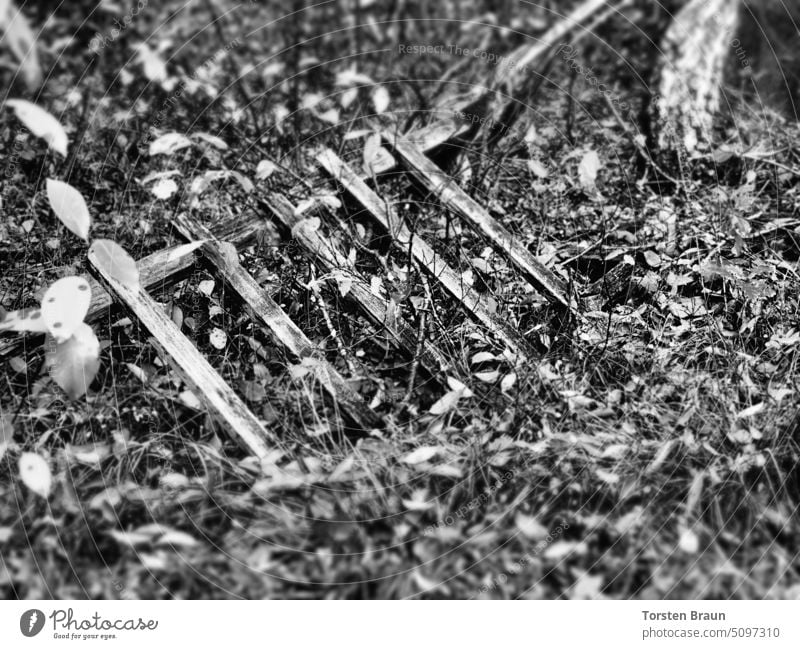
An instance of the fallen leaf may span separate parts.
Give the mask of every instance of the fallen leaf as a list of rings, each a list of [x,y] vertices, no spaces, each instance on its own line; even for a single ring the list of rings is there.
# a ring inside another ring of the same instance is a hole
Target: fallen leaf
[[[544,539],[549,533],[548,529],[544,526],[534,517],[518,512],[515,516],[515,524],[522,535],[529,539],[534,540]]]
[[[91,290],[88,282],[84,277],[73,276],[63,278],[55,282],[48,288],[43,297],[41,311],[42,318],[49,332],[57,343],[63,343],[71,337],[78,327],[82,324],[91,304]]]
[[[699,551],[700,543],[698,536],[694,531],[688,528],[684,528],[680,534],[678,541],[678,547],[684,552],[688,554],[695,554]]]
[[[166,545],[185,549],[195,547],[200,543],[196,539],[187,533],[176,530],[169,530],[157,540],[156,545],[161,546]]]
[[[88,253],[89,257],[98,268],[132,291],[139,291],[139,271],[135,262],[122,247],[112,240],[98,239],[93,242]]]
[[[205,142],[210,145],[220,150],[228,150],[228,146],[226,142],[220,138],[204,132],[200,132],[196,133],[192,133],[192,137],[200,140]]]
[[[46,181],[46,191],[51,208],[62,223],[72,232],[87,242],[91,223],[91,219],[87,205],[82,195],[69,184],[48,177]]]
[[[7,1],[0,4],[5,6],[6,15],[2,20],[6,23],[2,26],[3,36],[3,43],[13,54],[20,65],[19,69],[29,90],[34,91],[40,87],[42,82],[42,72],[38,55],[36,37],[24,13],[16,9],[13,4]]]
[[[596,151],[590,149],[583,157],[578,168],[579,181],[582,188],[587,191],[594,191],[596,188],[596,181],[600,166],[600,160]]]
[[[528,168],[533,174],[539,178],[544,179],[549,176],[549,172],[545,166],[539,162],[535,160],[528,160],[527,163]]]
[[[458,402],[464,394],[463,390],[451,390],[445,394],[431,406],[429,413],[433,415],[440,415],[445,414],[455,408]]]
[[[227,334],[222,330],[218,328],[214,328],[210,334],[209,337],[210,344],[216,349],[221,350],[225,348],[227,344]]]
[[[149,156],[162,155],[172,155],[178,151],[192,146],[193,144],[189,138],[177,132],[171,132],[160,136],[151,143],[149,149]]]
[[[99,356],[100,348],[98,339],[89,325],[85,323],[80,323],[74,332],[71,338],[62,343],[45,344],[46,351],[46,362],[49,368],[51,378],[73,399],[77,399],[87,392],[89,386],[94,379],[99,369]]]
[[[422,446],[413,451],[402,458],[402,462],[412,465],[420,464],[429,461],[441,453],[444,449],[439,446]]]
[[[653,268],[657,268],[661,266],[661,259],[659,255],[653,251],[648,250],[644,252],[644,257],[647,264]]]
[[[372,100],[376,113],[380,114],[386,111],[390,104],[390,96],[388,90],[383,86],[381,85],[376,87],[372,94]]]
[[[268,160],[261,160],[258,164],[256,168],[255,175],[256,179],[261,180],[266,180],[277,170],[277,166],[272,162]]]
[[[511,372],[506,374],[501,381],[500,388],[501,386],[501,392],[505,393],[511,390],[511,389],[515,384],[517,380],[517,376],[515,372]]]
[[[14,112],[19,120],[36,136],[46,141],[50,149],[66,158],[67,152],[68,138],[61,124],[49,113],[35,104],[24,100],[16,99],[10,99],[5,102]]]
[[[48,331],[47,327],[41,315],[41,309],[36,309],[27,308],[14,311],[6,312],[0,322],[0,331],[11,331],[22,332],[45,333]]]
[[[18,463],[20,478],[27,487],[36,494],[46,499],[50,493],[52,482],[52,475],[48,464],[44,458],[35,453],[26,452],[21,455]]]
[[[149,190],[158,198],[162,200],[166,200],[175,194],[179,190],[177,183],[173,180],[168,178],[158,180]]]
[[[136,47],[137,58],[138,62],[142,65],[143,73],[148,80],[161,84],[167,81],[168,75],[165,63],[155,50],[151,48],[145,43],[141,43]]]
[[[752,417],[759,414],[764,410],[766,406],[764,402],[760,402],[749,407],[739,412],[736,416],[737,419],[743,419]]]

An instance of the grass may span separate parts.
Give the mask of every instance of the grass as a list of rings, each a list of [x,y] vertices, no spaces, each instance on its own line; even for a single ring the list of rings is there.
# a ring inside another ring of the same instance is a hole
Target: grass
[[[388,290],[414,327],[425,310],[427,335],[449,356],[451,376],[468,383],[475,394],[442,416],[428,413],[444,391],[347,305],[336,282],[320,278],[299,249],[271,223],[241,258],[247,268],[387,420],[386,429],[359,438],[344,434],[340,419],[316,381],[278,348],[218,280],[208,292],[213,275],[201,261],[179,285],[155,294],[215,367],[280,437],[280,447],[263,467],[244,455],[195,403],[149,342],[149,333],[117,309],[94,328],[104,344],[102,368],[89,397],[70,403],[41,370],[41,349],[31,344],[21,356],[3,360],[2,421],[13,441],[0,463],[0,593],[23,598],[399,598],[444,597],[471,598],[783,598],[800,596],[794,539],[798,532],[798,318],[796,173],[798,127],[731,91],[736,110],[718,133],[733,154],[714,153],[687,163],[681,185],[668,193],[636,161],[636,150],[593,87],[557,60],[518,124],[493,148],[473,143],[447,165],[469,193],[546,260],[563,266],[578,285],[596,281],[615,264],[634,262],[633,282],[624,300],[587,314],[586,322],[565,321],[477,236],[397,174],[378,179],[378,188],[538,349],[537,362],[518,367],[431,282],[426,283],[349,202],[334,219],[320,211],[322,229]],[[47,57],[53,71],[40,101],[71,130],[71,154],[63,165],[47,155],[42,144],[29,138],[3,191],[4,222],[0,226],[0,301],[7,310],[33,305],[43,287],[60,276],[83,271],[84,249],[50,214],[42,187],[49,174],[80,188],[92,208],[96,235],[117,239],[136,259],[177,241],[169,219],[188,205],[189,180],[208,169],[231,168],[252,176],[260,158],[274,159],[283,168],[256,189],[285,192],[295,201],[337,188],[312,169],[312,151],[325,144],[358,166],[363,139],[345,140],[372,112],[369,87],[342,109],[335,75],[351,65],[390,88],[392,114],[425,123],[439,77],[458,61],[445,57],[397,57],[396,42],[478,44],[500,49],[504,41],[497,26],[420,20],[430,8],[408,4],[409,22],[370,8],[365,18],[394,21],[384,30],[347,28],[352,16],[326,5],[307,13],[308,20],[276,22],[278,10],[249,4],[211,30],[204,5],[171,17],[169,2],[136,21],[92,63],[86,45],[94,33],[80,30],[61,58]],[[231,55],[201,74],[221,95],[187,91],[157,126],[183,133],[206,131],[227,141],[229,151],[190,149],[170,158],[139,156],[135,148],[172,92],[142,78],[141,66],[128,62],[133,42],[150,35],[165,46],[172,78],[192,78],[198,61],[236,39]],[[627,101],[641,102],[637,77],[651,74],[645,38],[618,20],[578,49]],[[233,183],[205,193],[195,213],[207,223],[242,214],[255,203]],[[26,490],[16,473],[22,450],[46,456],[55,477],[48,502]],[[138,183],[148,172],[180,169],[182,192],[161,202]],[[599,194],[586,193],[577,182],[577,165],[589,148],[601,155]],[[532,8],[514,29],[540,31],[549,11]],[[18,126],[7,111],[0,122],[3,144],[9,150]],[[63,15],[41,37],[46,44],[73,24]],[[436,9],[436,17],[478,19],[446,4]],[[472,65],[455,78],[472,83],[488,70]],[[548,167],[550,176],[538,179],[527,169],[530,157]],[[208,343],[215,327],[228,334],[223,350]],[[323,99],[315,111],[301,108],[316,92]],[[316,281],[326,302],[323,310],[308,283]],[[772,152],[763,162],[745,155],[753,150]],[[513,372],[517,381],[504,392],[500,381]],[[318,117],[338,106],[335,121]],[[238,78],[250,62],[260,68]]]

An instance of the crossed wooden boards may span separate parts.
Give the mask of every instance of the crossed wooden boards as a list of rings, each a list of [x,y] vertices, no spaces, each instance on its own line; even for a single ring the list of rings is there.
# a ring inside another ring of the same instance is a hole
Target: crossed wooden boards
[[[91,272],[107,292],[119,299],[148,330],[162,355],[208,407],[210,413],[253,455],[264,458],[277,443],[277,436],[263,425],[144,288],[132,291],[96,264]],[[227,285],[238,294],[255,319],[267,329],[276,343],[297,359],[314,358],[319,381],[345,417],[363,431],[381,427],[381,419],[295,323],[239,263],[235,247],[219,239],[213,232],[188,214],[180,214],[174,223],[178,231],[189,241],[204,241],[199,249]],[[395,245],[410,252],[421,268],[447,291],[475,321],[481,324],[521,361],[533,359],[534,353],[519,332],[495,315],[483,296],[464,283],[459,273],[449,266],[424,239],[412,235],[399,216],[378,197],[358,174],[328,149],[318,154],[320,163],[365,209],[376,222],[390,234]],[[395,346],[413,356],[419,349],[419,361],[433,377],[448,369],[445,357],[429,340],[419,340],[415,329],[389,311],[389,298],[377,294],[344,253],[315,228],[305,227],[306,219],[286,198],[275,194],[265,201],[274,219],[291,232],[302,248],[326,274],[346,275],[352,282],[348,297],[368,320],[384,329]],[[515,268],[550,300],[568,309],[576,308],[562,281],[542,264],[479,205],[436,167],[419,147],[406,139],[394,139],[390,144],[402,163],[447,207],[482,232],[497,250],[506,255]],[[153,278],[146,269],[159,270],[149,258],[140,263],[143,287],[151,286]],[[102,307],[94,307],[89,314],[95,317]]]
[[[194,263],[194,252],[182,255],[176,246],[153,254],[139,262],[141,289],[131,290],[96,265],[90,269],[95,278],[92,303],[86,320],[96,320],[106,312],[114,295],[150,332],[162,355],[205,403],[211,413],[249,453],[264,459],[279,442],[277,435],[254,416],[238,396],[147,292],[174,282]],[[296,359],[314,358],[318,379],[344,416],[359,428],[369,430],[381,426],[382,420],[250,274],[240,264],[235,249],[250,241],[259,228],[258,219],[253,217],[210,230],[191,216],[182,213],[174,225],[188,241],[203,241],[200,251],[278,343]],[[562,280],[544,266],[496,220],[427,157],[427,153],[470,128],[463,124],[453,127],[441,125],[418,131],[413,138],[383,134],[384,138],[407,171],[451,211],[482,233],[523,277],[553,303],[575,313],[579,305]],[[323,150],[317,160],[391,237],[394,244],[410,252],[417,264],[521,362],[534,358],[534,352],[519,332],[495,315],[483,297],[463,282],[460,276],[422,239],[412,234],[399,216],[367,184],[363,178],[329,150]],[[447,358],[427,339],[420,340],[416,329],[390,311],[389,299],[375,292],[342,251],[316,229],[304,227],[305,217],[284,196],[272,195],[261,203],[275,220],[290,232],[303,249],[324,272],[353,279],[347,298],[371,323],[382,328],[395,347],[417,358],[431,375],[441,377],[448,368]],[[572,20],[558,25],[519,57],[527,64],[544,56],[558,40],[609,4],[600,0],[589,0],[573,13]],[[19,341],[0,346],[0,359],[19,349]],[[372,170],[379,173],[389,170],[389,166]],[[465,106],[483,99],[472,97]]]

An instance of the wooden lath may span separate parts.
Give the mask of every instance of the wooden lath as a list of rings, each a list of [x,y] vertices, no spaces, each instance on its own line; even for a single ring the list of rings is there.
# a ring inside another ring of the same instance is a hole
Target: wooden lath
[[[386,298],[374,294],[370,285],[357,271],[344,254],[318,232],[307,226],[303,216],[297,214],[294,206],[285,197],[273,193],[268,201],[261,203],[269,212],[295,239],[324,273],[340,273],[352,282],[346,298],[358,307],[367,320],[387,333],[390,342],[412,358],[420,350],[420,363],[431,376],[441,376],[451,365],[440,351],[426,339],[419,340],[418,332],[389,308],[389,302]]]
[[[438,198],[443,205],[458,215],[481,232],[498,252],[502,253],[522,274],[528,281],[548,299],[570,310],[577,312],[577,303],[570,298],[567,285],[540,262],[535,257],[517,238],[498,222],[451,178],[436,165],[415,145],[405,138],[384,134],[385,139],[404,164],[424,187]]]
[[[411,232],[401,217],[361,180],[358,174],[329,149],[325,149],[316,158],[333,178],[339,182],[390,235],[393,245],[403,252],[409,251],[419,265],[445,288],[475,320],[482,324],[499,340],[523,362],[534,357],[534,353],[523,336],[507,322],[496,316],[479,293],[464,283],[461,277],[425,240]]]
[[[171,286],[181,279],[192,267],[196,261],[194,252],[181,252],[181,246],[173,246],[148,255],[137,262],[141,286],[150,291]],[[214,235],[241,247],[253,239],[262,227],[263,222],[254,216],[238,215],[213,226]],[[89,277],[92,300],[84,321],[89,323],[96,322],[106,315],[112,303],[112,298],[101,283]],[[40,334],[18,336],[8,340],[0,341],[0,360],[21,353],[28,347],[40,345],[45,337]]]
[[[159,304],[142,288],[134,290],[118,281],[90,258],[92,272],[111,294],[117,297],[148,330],[152,336],[163,357],[187,384],[193,387],[198,397],[204,402],[218,421],[226,426],[241,446],[258,458],[265,458],[276,443],[276,437],[255,417],[238,396],[190,341],[185,337]]]
[[[381,418],[365,403],[363,399],[325,358],[320,349],[310,341],[304,333],[241,265],[235,247],[221,243],[209,229],[184,212],[175,219],[174,224],[184,237],[190,240],[205,240],[201,250],[223,278],[249,308],[254,317],[267,327],[275,341],[298,359],[314,359],[316,372],[321,384],[354,424],[366,431],[381,426]]]

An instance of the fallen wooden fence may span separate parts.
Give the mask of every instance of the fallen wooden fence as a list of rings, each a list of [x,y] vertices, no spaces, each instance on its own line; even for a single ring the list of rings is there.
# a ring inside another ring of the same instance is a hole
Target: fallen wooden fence
[[[373,326],[386,333],[388,342],[442,383],[452,367],[445,354],[401,316],[399,306],[380,290],[375,290],[342,251],[313,226],[311,220],[282,195],[274,194],[256,200],[265,213],[238,215],[211,230],[188,215],[177,216],[176,227],[189,241],[204,240],[200,251],[280,345],[296,359],[314,359],[321,370],[319,379],[338,408],[362,430],[381,426],[381,419],[290,318],[240,265],[236,250],[252,240],[262,226],[261,216],[270,217],[290,234],[309,258],[330,278],[347,278],[351,287],[345,296]],[[516,60],[516,66],[501,68],[487,88],[478,88],[456,101],[449,99],[439,105],[439,110],[450,114],[450,118],[406,134],[384,133],[384,139],[404,167],[445,206],[483,234],[538,291],[555,304],[577,313],[578,302],[563,280],[539,262],[533,254],[426,156],[443,145],[477,133],[474,121],[459,120],[458,113],[472,111],[485,116],[499,87],[520,70],[548,55],[559,42],[571,35],[574,42],[588,32],[585,21],[596,24],[616,9],[606,0],[586,0],[564,21],[543,35],[535,45],[521,47],[506,58]],[[263,459],[278,442],[274,433],[264,426],[148,294],[178,282],[195,263],[194,250],[177,246],[152,254],[138,262],[141,288],[133,291],[93,264],[92,301],[86,320],[91,322],[105,316],[115,296],[149,330],[162,355],[205,402],[212,413],[250,453]],[[359,175],[328,149],[318,156],[321,166],[343,186],[390,235],[395,246],[410,252],[418,265],[447,291],[454,300],[521,362],[531,361],[536,355],[524,336],[495,314],[481,295],[461,281],[461,276],[442,259],[425,240],[413,234],[399,216],[364,181],[397,167],[397,160],[389,155],[373,166],[371,176]],[[594,303],[626,289],[626,277],[623,272],[617,282],[591,287],[599,296]],[[25,350],[26,338],[22,336],[0,344],[0,360]],[[500,104],[507,106],[516,100],[508,97]],[[631,0],[621,0],[615,8],[629,4]],[[309,211],[319,206],[308,202]]]

